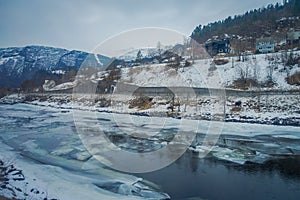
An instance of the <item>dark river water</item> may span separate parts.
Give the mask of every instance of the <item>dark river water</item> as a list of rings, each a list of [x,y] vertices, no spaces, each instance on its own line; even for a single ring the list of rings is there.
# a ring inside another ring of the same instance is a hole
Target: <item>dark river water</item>
[[[300,199],[300,157],[271,161],[264,164],[252,164],[240,165],[214,160],[213,158],[199,159],[195,153],[189,151],[174,163],[166,168],[162,169],[158,171],[139,175],[144,178],[160,185],[162,190],[170,195],[172,199],[180,200],[187,199],[194,199],[225,200],[240,199],[247,200],[260,199],[264,200],[269,199]]]

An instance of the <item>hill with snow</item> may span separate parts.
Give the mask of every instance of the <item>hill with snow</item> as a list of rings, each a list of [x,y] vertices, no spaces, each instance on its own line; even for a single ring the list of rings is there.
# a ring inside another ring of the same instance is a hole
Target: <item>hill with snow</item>
[[[187,87],[210,88],[229,88],[241,90],[300,90],[300,69],[299,65],[300,57],[300,52],[283,52],[266,54],[250,55],[242,57],[232,57],[214,58],[190,61],[190,66],[185,66],[185,59],[177,66],[172,65],[172,62],[156,64],[151,63],[147,64],[141,64],[131,67],[118,66],[115,70],[101,71],[91,75],[79,74],[74,82],[65,83],[56,86],[48,90],[56,90],[71,89],[79,83],[87,80],[97,84],[102,87],[102,91],[111,91],[112,85],[121,86],[122,84],[140,87]],[[293,77],[293,83],[287,81],[289,77]]]
[[[124,50],[124,52],[117,58],[119,59],[127,61],[132,61],[136,60],[139,50],[141,52],[141,56],[145,58],[152,57],[153,57],[159,54],[157,48],[145,48],[137,49],[131,48],[133,49]]]
[[[213,59],[195,60],[191,66],[187,67],[180,67],[177,69],[171,67],[167,64],[153,64],[137,66],[132,68],[123,68],[120,81],[130,84],[146,87],[158,87],[163,86],[167,87],[176,86],[205,87],[211,88],[230,87],[240,89],[242,88],[235,87],[236,81],[247,81],[252,80],[253,84],[248,85],[248,89],[266,88],[271,89],[300,89],[299,85],[290,85],[286,80],[286,78],[300,71],[297,59],[299,58],[299,52],[290,53],[284,52],[286,53],[279,53],[255,55],[250,55],[241,59],[237,57],[220,58],[227,64],[216,65],[217,61]],[[287,63],[292,55],[295,62],[293,63]],[[267,84],[265,83],[272,82],[272,84]]]
[[[20,47],[0,48],[0,87],[19,87],[24,80],[29,80],[33,77],[36,72],[40,70],[44,70],[52,73],[56,73],[58,72],[62,73],[71,69],[75,69],[76,70],[84,63],[88,65],[101,66],[101,62],[106,62],[110,59],[101,55],[97,55],[96,57],[92,54],[85,52],[73,50],[72,51],[64,49],[44,46],[28,46],[24,47]]]

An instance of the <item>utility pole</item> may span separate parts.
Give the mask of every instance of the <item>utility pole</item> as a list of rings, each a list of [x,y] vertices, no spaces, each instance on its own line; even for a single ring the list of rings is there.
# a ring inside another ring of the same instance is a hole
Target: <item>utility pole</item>
[[[260,105],[261,91],[261,87],[259,82],[258,89],[258,112],[260,112]]]
[[[175,95],[173,95],[172,98],[172,104],[171,109],[173,113],[174,111],[175,99]]]
[[[226,108],[227,96],[225,95],[225,96],[223,107],[223,111],[224,117],[226,120]]]
[[[198,95],[196,93],[196,112],[198,112]]]

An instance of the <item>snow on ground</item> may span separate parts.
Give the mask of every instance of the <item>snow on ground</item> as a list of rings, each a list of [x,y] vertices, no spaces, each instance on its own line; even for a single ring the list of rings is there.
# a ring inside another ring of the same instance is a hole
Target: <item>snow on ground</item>
[[[180,102],[180,107],[176,106],[174,108],[175,112],[178,112],[182,118],[195,119],[203,119],[207,120],[211,119],[218,120],[235,121],[255,123],[261,123],[283,125],[299,125],[300,117],[300,99],[299,95],[296,94],[292,95],[261,95],[259,101],[257,97],[250,97],[228,96],[224,106],[224,99],[221,97],[201,96],[196,99],[191,98],[188,100],[183,97],[175,98],[175,103]],[[38,97],[26,103],[37,105],[49,106],[58,108],[79,109],[89,110],[101,112],[108,112],[134,114],[138,114],[152,116],[159,116],[163,117],[167,116],[167,109],[170,105],[171,97],[155,97],[153,98],[151,107],[146,109],[132,108],[129,107],[130,101],[136,98],[136,97],[129,95],[116,94],[98,95],[90,96],[92,95],[79,95],[78,99],[74,99],[69,95],[56,95],[52,94]],[[94,103],[93,98],[101,100],[95,103]],[[240,102],[241,106],[236,106],[236,102]],[[227,117],[217,117],[225,114]]]
[[[155,56],[159,54],[157,49],[149,47],[150,48],[133,49],[135,48],[123,50],[119,53],[121,54],[118,58],[118,59],[122,59],[126,61],[134,61],[137,57],[138,52],[140,51],[143,58],[144,57],[151,57]]]
[[[287,90],[300,89],[300,87],[290,85],[285,81],[286,77],[300,70],[298,65],[287,67],[283,65],[285,58],[284,53],[270,53],[272,54],[251,55],[247,56],[245,61],[238,61],[238,57],[221,58],[228,59],[229,63],[222,65],[212,65],[213,59],[196,60],[192,66],[176,70],[164,64],[149,64],[127,68],[121,68],[121,78],[119,81],[120,85],[116,86],[117,90],[124,83],[131,84],[136,86],[153,87],[162,87],[160,86],[171,87],[178,86],[208,88],[222,88],[231,86],[235,80],[241,78],[241,74],[247,78],[256,79],[261,83],[268,81],[271,76],[275,84],[272,88],[256,88],[252,87],[253,90]],[[225,108],[227,116],[230,120],[237,120],[248,121],[242,118],[253,118],[249,121],[263,121],[267,122],[269,118],[291,118],[295,117],[298,121],[300,116],[299,99],[296,94],[291,96],[277,95],[265,96],[257,97],[251,97],[247,98],[241,97],[228,97]],[[140,110],[136,108],[128,109],[128,103],[133,97],[125,95],[121,96],[115,95],[111,98],[114,104],[110,106],[104,106],[86,102],[85,105],[94,106],[99,110],[103,111],[127,113],[148,113],[152,114],[159,113],[166,113],[168,105],[164,105],[164,101],[157,100],[148,110]],[[223,109],[220,100],[215,100],[211,97],[203,97],[194,102],[182,103],[185,99],[180,99],[182,107],[181,112],[182,116],[194,118],[210,118],[211,112],[217,110],[220,114]],[[81,80],[89,80],[96,83],[109,75],[109,72],[103,71],[88,77],[77,77]],[[69,89],[77,85],[76,81],[54,86],[46,90],[50,91]],[[242,108],[236,112],[232,110],[236,101],[242,101]],[[110,97],[103,97],[110,101]],[[50,103],[55,105],[55,100]],[[300,52],[294,52],[297,56]],[[279,120],[278,124],[282,123]],[[40,104],[40,102],[35,103]]]
[[[2,98],[0,98],[0,105],[1,103],[10,104],[19,103],[24,101],[25,99],[25,95],[21,94],[13,94],[5,96]]]
[[[43,89],[46,91],[55,91],[66,90],[74,88],[78,83],[77,81],[70,82],[66,82],[58,85],[55,85],[55,82],[47,80],[43,86]]]
[[[74,88],[77,84],[77,82],[75,81],[71,82],[68,82],[58,85],[51,89],[52,91],[55,90],[64,90]]]
[[[208,87],[211,88],[228,87],[237,79],[241,78],[241,74],[244,74],[245,78],[251,78],[256,79],[261,83],[266,82],[271,74],[272,78],[275,83],[274,89],[299,89],[299,86],[292,86],[287,83],[285,79],[288,76],[300,70],[297,64],[289,69],[283,65],[282,57],[280,53],[270,54],[252,55],[248,56],[246,61],[237,61],[237,57],[229,57],[223,59],[228,59],[228,63],[224,65],[216,65],[217,70],[212,70],[212,63],[213,59],[195,60],[195,63],[191,67],[181,68],[178,71],[163,64],[152,64],[122,69],[122,77],[120,81],[133,84],[140,86],[154,87],[164,86],[168,87],[175,86]]]

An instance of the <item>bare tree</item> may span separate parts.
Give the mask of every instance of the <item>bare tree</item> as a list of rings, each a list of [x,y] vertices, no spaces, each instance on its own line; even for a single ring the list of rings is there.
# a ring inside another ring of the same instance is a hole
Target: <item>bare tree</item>
[[[254,80],[258,82],[258,64],[256,58],[257,57],[253,57],[252,61],[253,59],[254,73]]]
[[[194,55],[195,57],[194,53],[196,45],[196,41],[192,40],[191,41],[191,58],[193,65],[194,63]]]

